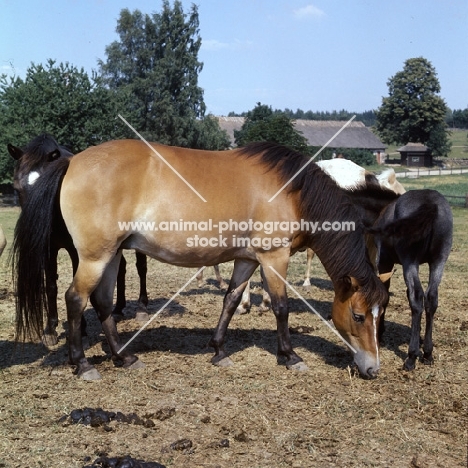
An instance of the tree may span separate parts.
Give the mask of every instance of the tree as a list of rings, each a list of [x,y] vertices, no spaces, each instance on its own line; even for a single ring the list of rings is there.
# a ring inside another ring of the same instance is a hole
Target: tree
[[[85,72],[67,63],[57,65],[50,59],[45,66],[32,64],[27,70],[25,78],[13,77],[8,79],[5,75],[0,78],[0,126],[2,130],[0,137],[0,181],[9,182],[12,178],[14,162],[6,150],[7,143],[12,143],[19,146],[24,145],[42,132],[51,133],[60,144],[68,145],[74,152],[79,152],[92,145],[117,137],[120,128],[114,118],[117,114],[112,96],[95,74],[90,78]]]
[[[248,112],[241,130],[234,131],[235,142],[238,146],[242,146],[250,142],[259,141],[268,141],[284,145],[303,153],[308,153],[307,139],[300,134],[294,127],[293,122],[295,122],[283,113],[278,111],[273,112],[272,108],[257,102],[257,106],[253,110]]]
[[[201,44],[197,6],[193,5],[188,15],[184,14],[181,2],[176,0],[171,8],[168,0],[163,0],[162,13],[144,14],[137,10],[130,12],[127,8],[121,11],[116,30],[120,39],[106,47],[107,62],[99,61],[100,71],[110,89],[117,91],[122,107],[122,113],[145,138],[162,143],[186,147],[203,146],[201,139],[208,127],[213,131],[213,122],[208,121],[203,132],[205,108],[202,89],[198,85],[198,75],[204,66],[198,59],[198,54]],[[135,136],[129,132],[127,136]]]
[[[382,104],[377,113],[376,129],[383,141],[389,144],[405,144],[409,142],[417,142],[427,145],[432,145],[431,148],[435,154],[447,154],[448,140],[448,135],[446,131],[445,119],[447,107],[443,99],[439,96],[440,86],[435,69],[429,61],[420,57],[409,59],[405,62],[403,69],[388,80],[389,96],[383,99]]]

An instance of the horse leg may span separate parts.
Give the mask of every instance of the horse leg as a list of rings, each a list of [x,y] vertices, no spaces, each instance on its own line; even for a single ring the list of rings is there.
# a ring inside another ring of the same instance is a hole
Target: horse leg
[[[408,356],[404,364],[404,368],[407,370],[413,370],[417,359],[419,355],[420,345],[420,338],[421,322],[424,298],[424,293],[418,274],[418,264],[403,265],[404,278],[407,288],[407,295],[411,311],[412,320],[411,323],[411,336],[409,345]]]
[[[233,364],[227,355],[224,349],[224,342],[227,329],[232,318],[240,301],[249,279],[258,266],[257,262],[253,261],[236,259],[234,265],[234,269],[229,286],[223,301],[223,307],[220,318],[213,335],[208,345],[215,349],[215,354],[211,361],[215,365],[223,367],[229,366]]]
[[[112,313],[116,322],[118,322],[124,319],[123,311],[126,306],[126,296],[125,292],[126,286],[125,282],[126,272],[126,266],[127,262],[123,254],[121,257],[117,278],[116,304]]]
[[[215,273],[216,277],[219,284],[220,289],[227,289],[228,286],[224,280],[221,276],[219,268],[219,265],[215,265],[213,266]]]
[[[263,274],[271,299],[272,308],[276,318],[277,323],[278,357],[286,357],[286,368],[303,371],[308,369],[301,358],[294,352],[291,343],[288,321],[289,315],[287,301],[286,286],[283,280],[285,280],[289,257],[282,261],[277,261],[267,266],[263,267]],[[270,265],[274,268],[274,272]]]
[[[236,315],[240,315],[247,314],[250,310],[250,280],[249,280],[244,290],[240,303],[237,307],[235,313]]]
[[[305,279],[303,285],[303,286],[307,286],[310,287],[311,285],[310,280],[311,270],[311,266],[313,258],[315,254],[313,250],[310,248],[306,248],[307,254],[307,259],[306,268]]]
[[[71,285],[68,289],[65,295],[67,310],[67,318],[69,326],[68,346],[69,348],[69,360],[70,364],[76,366],[75,373],[85,380],[95,380],[101,378],[97,370],[89,363],[84,354],[81,332],[82,315],[88,299],[100,282],[104,271],[107,265],[113,259],[112,257],[98,261],[89,261],[86,259],[81,259]],[[115,321],[111,320],[115,328]],[[118,259],[120,262],[120,255]]]
[[[436,265],[430,264],[429,280],[427,289],[425,293],[425,298],[424,303],[425,309],[426,323],[425,334],[423,344],[423,355],[422,362],[425,364],[433,364],[433,345],[432,336],[434,315],[438,307],[438,288],[441,282],[444,265],[444,261]]]
[[[261,313],[269,311],[271,308],[271,298],[268,291],[268,286],[266,281],[264,277],[263,268],[264,267],[260,267],[260,272],[262,280],[262,287],[263,291],[262,296],[262,302],[259,308]]]
[[[116,325],[112,315],[112,311],[113,293],[115,288],[119,265],[121,252],[119,252],[106,268],[101,280],[96,288],[91,295],[90,300],[97,313],[111,351],[113,361],[122,361],[125,368],[139,368],[144,367],[143,363],[135,356],[126,351],[119,352],[122,347],[117,331]]]
[[[58,343],[58,339],[56,330],[58,325],[57,296],[58,289],[57,284],[58,275],[57,272],[57,265],[58,249],[53,244],[50,251],[50,261],[45,272],[46,292],[48,309],[46,326],[44,330],[42,339],[43,343],[46,347],[54,346]]]
[[[388,259],[382,251],[381,256],[379,253],[378,268],[379,273],[387,273],[393,270],[394,266],[394,262],[389,257]],[[385,315],[387,307],[389,303],[389,294],[388,294],[385,302],[383,305],[383,311],[379,321],[378,332],[378,338],[379,342],[382,342],[384,331],[385,333]],[[390,283],[391,279],[389,279],[383,283],[389,293],[390,288]]]
[[[204,270],[200,270],[202,271],[199,271],[197,275],[196,274],[197,285],[200,289],[202,287],[204,283],[203,280],[203,274]]]
[[[138,302],[138,310],[136,314],[136,320],[145,322],[149,320],[149,315],[147,309],[148,302],[147,285],[146,278],[147,280],[147,259],[146,255],[136,251],[136,266],[140,281],[140,288]]]

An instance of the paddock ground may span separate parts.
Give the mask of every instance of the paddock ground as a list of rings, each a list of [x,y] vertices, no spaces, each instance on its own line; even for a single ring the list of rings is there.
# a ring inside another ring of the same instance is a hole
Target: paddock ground
[[[216,285],[212,269],[205,271],[206,284],[200,289],[194,282],[130,344],[147,367],[134,372],[114,367],[93,310],[87,309],[91,347],[85,352],[104,378],[99,382],[78,381],[67,362],[64,292],[70,281],[70,264],[65,254],[60,256],[59,275],[60,343],[49,351],[37,342],[14,346],[14,303],[10,271],[7,265],[8,249],[0,260],[0,467],[83,467],[103,455],[111,457],[129,455],[140,460],[158,462],[168,467],[419,467],[467,467],[468,363],[467,359],[468,297],[466,286],[468,249],[468,210],[455,207],[455,239],[442,283],[434,330],[435,362],[432,367],[418,363],[415,372],[402,371],[410,330],[410,315],[400,266],[393,277],[386,340],[381,350],[382,370],[377,380],[366,381],[350,373],[351,358],[341,341],[290,292],[290,323],[294,347],[309,367],[308,373],[294,373],[277,364],[275,324],[272,312],[261,314],[258,308],[261,299],[258,272],[254,277],[252,289],[254,305],[250,314],[235,317],[228,332],[227,347],[236,366],[223,369],[210,365],[212,351],[205,346],[218,319],[224,293]],[[330,312],[333,291],[319,260],[314,258],[311,289],[301,287],[305,263],[305,253],[292,257],[287,279],[324,316]],[[148,279],[151,313],[156,312],[195,272],[150,261]],[[153,427],[114,422],[106,426],[91,427],[59,420],[73,410],[88,407],[134,414],[153,420]],[[142,326],[134,320],[137,292],[137,279],[133,253],[128,252],[127,320],[117,325],[125,341]],[[0,220],[11,246],[12,232],[19,210],[12,208],[1,208]],[[182,439],[189,439],[193,446],[179,451],[170,445]],[[232,264],[221,265],[223,278],[229,279]]]

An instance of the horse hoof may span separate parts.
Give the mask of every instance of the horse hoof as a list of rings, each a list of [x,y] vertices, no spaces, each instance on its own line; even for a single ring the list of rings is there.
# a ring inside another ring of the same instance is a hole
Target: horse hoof
[[[407,359],[404,363],[403,368],[404,370],[409,371],[413,371],[415,368],[415,362],[411,360]]]
[[[243,315],[249,313],[249,309],[245,307],[240,305],[241,306],[238,306],[234,314],[235,315]]]
[[[142,311],[138,311],[136,314],[135,319],[136,321],[141,322],[147,322],[149,319],[149,314],[146,312]]]
[[[212,358],[211,362],[212,362],[213,365],[220,367],[229,367],[234,366],[234,363],[229,357],[225,357],[221,359]]]
[[[42,337],[42,342],[47,348],[52,347],[58,344],[58,339],[57,334],[44,334]]]
[[[434,358],[432,356],[428,357],[423,356],[421,359],[421,362],[425,365],[433,365],[434,363]]]
[[[141,360],[137,359],[135,362],[130,365],[124,368],[134,370],[145,368],[146,366]]]
[[[292,370],[302,372],[308,371],[309,368],[308,367],[303,361],[301,361],[291,365],[286,365],[286,366],[288,370]]]
[[[94,368],[92,368],[80,374],[79,377],[83,380],[90,381],[101,380],[102,378],[101,374]]]

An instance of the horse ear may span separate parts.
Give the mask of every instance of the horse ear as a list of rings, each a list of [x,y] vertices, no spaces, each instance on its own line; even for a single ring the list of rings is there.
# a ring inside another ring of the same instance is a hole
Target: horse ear
[[[8,144],[7,146],[9,154],[16,160],[19,160],[24,154],[23,150],[20,150],[22,149],[11,144]]]
[[[340,299],[345,300],[354,294],[360,287],[358,282],[355,277],[348,276],[344,276],[336,283],[335,288],[336,293]]]
[[[56,149],[47,155],[47,158],[49,162],[55,161],[55,160],[59,158],[61,154],[59,149]]]
[[[380,280],[384,283],[388,281],[393,275],[395,271],[396,270],[393,270],[387,273],[379,274],[379,276]]]

